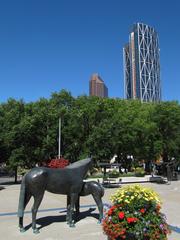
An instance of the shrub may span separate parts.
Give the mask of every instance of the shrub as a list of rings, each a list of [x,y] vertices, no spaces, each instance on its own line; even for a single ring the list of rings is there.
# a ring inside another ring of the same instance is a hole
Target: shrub
[[[145,172],[143,168],[137,167],[135,170],[135,176],[137,177],[141,177],[145,176]]]
[[[108,173],[108,176],[111,178],[115,178],[119,177],[119,172],[116,170],[114,169]]]
[[[53,159],[48,163],[48,167],[53,168],[63,168],[67,166],[68,164],[69,166],[69,160],[63,159],[65,158],[62,158],[58,159]]]
[[[23,176],[30,170],[25,168],[19,167],[18,168],[18,173],[17,174],[21,176]]]

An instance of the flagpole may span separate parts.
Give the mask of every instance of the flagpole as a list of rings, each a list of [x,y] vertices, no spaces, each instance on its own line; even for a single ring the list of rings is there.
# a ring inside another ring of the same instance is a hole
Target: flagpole
[[[60,160],[61,154],[61,118],[59,118],[59,138],[58,151],[58,157]]]

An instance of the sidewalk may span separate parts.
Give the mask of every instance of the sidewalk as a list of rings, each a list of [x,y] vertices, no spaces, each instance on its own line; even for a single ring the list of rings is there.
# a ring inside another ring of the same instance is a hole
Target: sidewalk
[[[115,183],[125,184],[138,183],[144,183],[153,182],[162,183],[167,180],[162,177],[157,175],[152,177],[152,175],[146,175],[143,177],[133,177],[135,176],[129,177],[124,177],[114,178],[113,181]],[[98,182],[103,183],[103,179],[101,178],[95,178],[97,179],[93,178],[90,178],[85,181],[88,181],[94,180],[96,181],[100,181]]]
[[[24,233],[20,233],[18,230],[18,219],[16,215],[19,195],[20,185],[4,185],[5,189],[0,191],[0,224],[1,240],[10,240],[15,239],[22,240],[26,239],[27,240],[107,240],[107,236],[103,234],[101,225],[97,224],[98,212],[93,199],[92,196],[82,197],[81,200],[81,213],[79,221],[76,224],[76,228],[70,228],[65,222],[66,213],[64,208],[66,205],[66,197],[62,195],[53,194],[46,192],[37,216],[38,221],[38,225],[40,228],[40,234],[34,235],[30,227],[31,219],[31,215],[30,211],[32,204],[32,200],[28,205],[26,210],[27,212],[24,218],[24,223],[28,230]],[[165,184],[142,183],[146,186],[150,186],[160,194],[163,204],[162,212],[166,214],[168,222],[174,230],[168,239],[171,240],[179,240],[180,238],[180,181],[175,181],[171,185]],[[105,189],[105,195],[103,198],[103,203],[109,203],[109,196],[117,190],[113,188]]]

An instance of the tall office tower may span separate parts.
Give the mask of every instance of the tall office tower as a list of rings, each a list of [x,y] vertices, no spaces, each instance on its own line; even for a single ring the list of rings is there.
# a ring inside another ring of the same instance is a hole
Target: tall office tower
[[[105,84],[103,80],[102,80],[98,74],[93,74],[91,77],[90,81],[89,90],[89,95],[92,96],[107,97],[108,97],[108,89]]]
[[[142,23],[138,23],[133,25],[132,31],[130,33],[129,39],[129,43],[125,45],[123,49],[124,65],[124,83],[125,88],[124,90],[126,99],[139,99],[143,102],[159,102],[161,99],[160,73],[159,47],[158,35],[154,28],[151,27]]]

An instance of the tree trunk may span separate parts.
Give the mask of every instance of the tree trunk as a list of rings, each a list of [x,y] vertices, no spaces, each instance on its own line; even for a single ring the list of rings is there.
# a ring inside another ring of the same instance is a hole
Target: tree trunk
[[[15,179],[14,183],[17,183],[17,171],[18,167],[15,167],[14,171],[15,173]]]
[[[163,159],[163,162],[168,162],[168,155],[166,151],[163,151],[163,157],[162,155]]]

